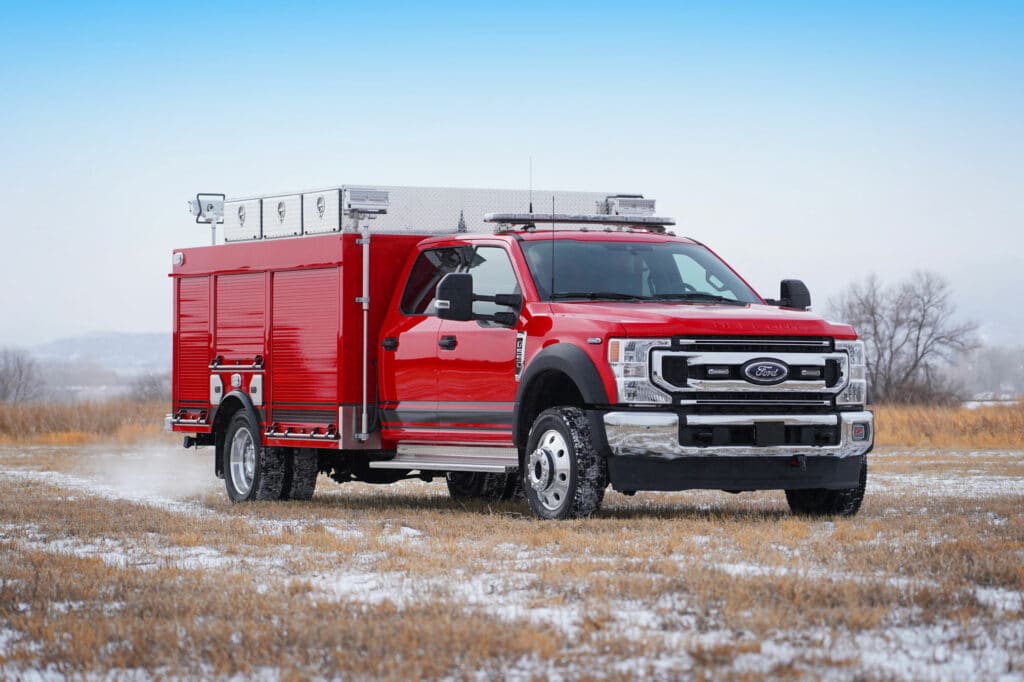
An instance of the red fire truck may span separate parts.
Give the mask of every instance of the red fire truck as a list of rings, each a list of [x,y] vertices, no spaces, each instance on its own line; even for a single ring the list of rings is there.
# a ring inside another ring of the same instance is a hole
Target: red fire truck
[[[654,215],[654,201],[635,194],[345,186],[313,192],[224,200],[222,195],[199,195],[191,205],[199,222],[223,223],[224,244],[174,251],[173,409],[167,428],[185,435],[184,446],[214,446],[216,471],[233,501],[309,499],[321,473],[335,480],[386,484],[409,478],[445,478],[451,496],[508,499],[523,495],[537,517],[558,519],[591,515],[599,509],[607,486],[627,494],[642,490],[722,489],[732,492],[779,489],[795,513],[853,515],[861,507],[874,422],[866,407],[865,352],[853,329],[809,313],[810,295],[800,280],[783,280],[779,299],[764,299],[705,244],[671,234],[672,220]]]

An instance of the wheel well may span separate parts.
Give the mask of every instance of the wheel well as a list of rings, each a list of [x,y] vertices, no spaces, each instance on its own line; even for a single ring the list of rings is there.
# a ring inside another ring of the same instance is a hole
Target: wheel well
[[[221,402],[215,414],[212,429],[214,439],[215,451],[214,464],[216,477],[223,478],[223,455],[227,430],[232,419],[238,411],[245,409],[245,405],[239,398],[229,395]]]
[[[582,393],[576,383],[566,374],[557,370],[549,370],[536,375],[528,386],[521,401],[518,415],[517,434],[517,447],[525,447],[529,434],[530,426],[541,412],[554,406],[570,406],[584,408],[585,404]]]

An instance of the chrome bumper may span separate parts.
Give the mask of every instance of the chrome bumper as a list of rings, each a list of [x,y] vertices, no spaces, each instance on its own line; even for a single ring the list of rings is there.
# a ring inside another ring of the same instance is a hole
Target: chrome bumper
[[[687,426],[750,426],[761,422],[800,426],[840,426],[840,443],[834,446],[817,446],[795,445],[757,447],[753,446],[717,446],[697,447],[680,445],[679,414],[663,412],[608,412],[603,414],[605,433],[611,452],[616,456],[655,457],[665,459],[700,456],[829,456],[842,458],[861,455],[869,451],[874,440],[873,415],[869,411],[816,415],[685,415]],[[854,442],[852,434],[853,424],[867,424],[868,438]]]

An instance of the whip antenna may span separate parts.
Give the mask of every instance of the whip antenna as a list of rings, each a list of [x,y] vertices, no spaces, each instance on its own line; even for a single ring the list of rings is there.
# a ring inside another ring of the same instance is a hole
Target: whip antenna
[[[555,196],[552,194],[552,203],[551,216],[552,216],[550,241],[551,243],[551,256],[550,260],[551,264],[551,283],[549,300],[554,300],[555,286],[555,240],[554,236],[555,228],[555,224],[554,220],[555,214]]]
[[[532,155],[529,158],[529,179],[528,183],[529,193],[529,213],[533,213],[532,190]]]

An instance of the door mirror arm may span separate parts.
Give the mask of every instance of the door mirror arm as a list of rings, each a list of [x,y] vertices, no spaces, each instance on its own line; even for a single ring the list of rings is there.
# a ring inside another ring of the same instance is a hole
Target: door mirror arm
[[[437,286],[435,306],[439,318],[458,321],[480,320],[494,322],[503,326],[514,326],[518,320],[523,302],[522,296],[518,294],[474,295],[472,291],[472,275],[465,273],[449,273],[443,277]],[[515,312],[502,312],[489,315],[472,313],[472,304],[476,301],[492,302],[500,306],[512,308]]]

